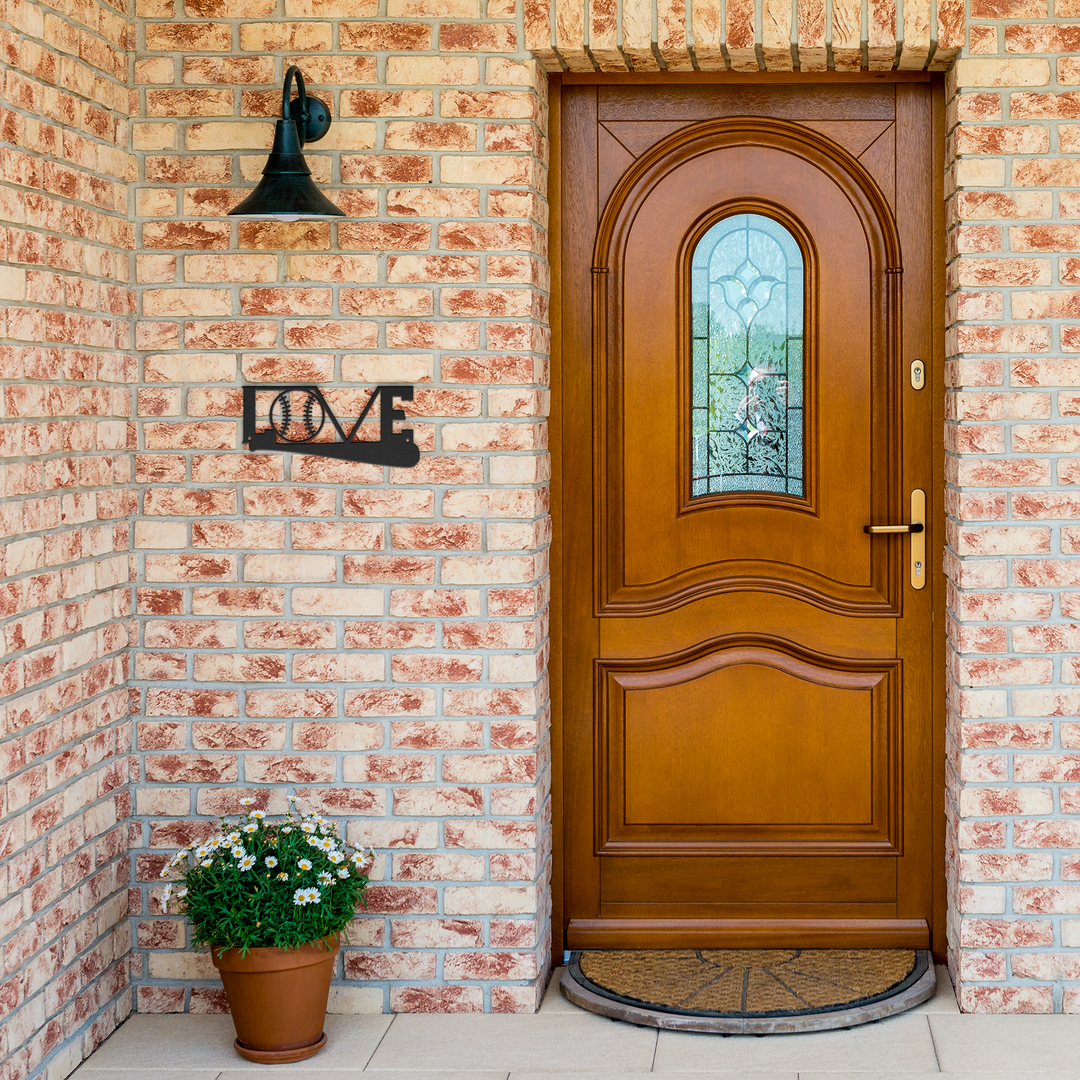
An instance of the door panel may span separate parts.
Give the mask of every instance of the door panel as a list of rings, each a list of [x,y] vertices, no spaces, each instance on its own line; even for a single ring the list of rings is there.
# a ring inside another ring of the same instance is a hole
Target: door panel
[[[871,698],[873,683],[854,690],[791,675],[756,658],[689,681],[641,687],[623,686],[622,755],[613,739],[611,767],[617,769],[621,755],[626,775],[644,778],[646,782],[623,787],[624,825],[656,827],[663,824],[757,826],[867,823],[871,818],[871,734],[874,718]],[[678,739],[663,718],[668,708],[679,717]],[[758,720],[762,712],[777,719],[765,727]],[[725,701],[724,716],[717,718],[716,701]],[[746,769],[746,762],[757,760],[760,769]],[[672,801],[670,792],[678,790],[681,798]]]
[[[915,392],[905,377],[910,360],[932,359],[932,93],[927,82],[843,86],[570,86],[562,88],[562,394],[563,464],[563,706],[566,944],[570,947],[927,944],[931,914],[935,796],[931,624],[937,577],[912,590],[907,536],[865,534],[864,525],[906,522],[912,487],[938,496],[932,465],[933,390]],[[747,231],[745,263],[716,277],[704,309],[693,259],[700,240],[763,218],[792,238],[803,266],[801,431],[781,432],[760,388],[768,385],[791,423],[796,376],[754,360],[735,373],[730,333],[698,329],[702,310],[749,330],[779,287]],[[787,486],[771,472],[751,491],[729,471],[703,489],[692,417],[705,370],[717,392],[716,419],[728,394],[746,446],[765,461],[783,438],[802,441],[803,480]],[[941,549],[935,520],[929,521],[926,550]]]
[[[895,731],[897,660],[856,661],[779,651],[771,644],[734,642],[682,660],[598,660],[597,706],[600,737],[597,849],[602,853],[674,854],[678,850],[782,848],[805,855],[828,850],[897,850],[888,826],[897,819]]]

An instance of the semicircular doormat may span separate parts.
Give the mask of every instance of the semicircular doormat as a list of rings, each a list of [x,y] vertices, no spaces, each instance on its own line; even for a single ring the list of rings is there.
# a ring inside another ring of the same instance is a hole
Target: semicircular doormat
[[[783,1033],[852,1026],[904,1011],[933,995],[936,977],[930,953],[922,950],[844,949],[701,949],[697,950],[634,950],[573,952],[561,985],[562,994],[581,1007],[635,1023],[668,1028],[725,1033]]]

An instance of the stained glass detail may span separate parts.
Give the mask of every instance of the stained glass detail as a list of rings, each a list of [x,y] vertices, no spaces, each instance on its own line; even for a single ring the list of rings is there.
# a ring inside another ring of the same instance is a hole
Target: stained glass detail
[[[801,249],[792,234],[780,223],[761,214],[741,214],[721,219],[706,232],[695,248],[692,261],[692,497],[729,492],[775,492],[801,496],[805,493],[803,442],[804,420],[803,306],[804,267]]]

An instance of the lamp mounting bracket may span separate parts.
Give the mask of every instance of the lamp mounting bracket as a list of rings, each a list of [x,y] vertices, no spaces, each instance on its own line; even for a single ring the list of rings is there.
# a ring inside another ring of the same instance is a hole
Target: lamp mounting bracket
[[[311,143],[319,140],[328,132],[331,122],[330,114],[323,103],[315,97],[306,96],[292,99],[289,104],[289,117],[296,122],[301,139],[302,144]],[[307,117],[305,122],[304,117],[306,111]]]

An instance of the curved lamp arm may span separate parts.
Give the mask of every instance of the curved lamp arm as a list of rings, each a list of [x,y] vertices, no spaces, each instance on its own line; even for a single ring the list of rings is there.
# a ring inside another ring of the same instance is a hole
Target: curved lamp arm
[[[282,111],[283,118],[297,120],[297,127],[301,148],[306,143],[306,129],[309,118],[305,83],[301,70],[295,65],[290,65],[286,71],[283,88]],[[293,116],[291,105],[291,83],[295,79],[297,85],[299,109],[298,115]]]

